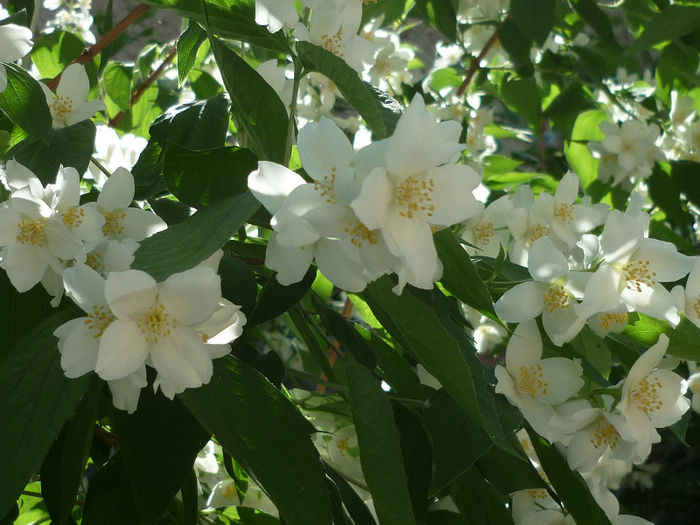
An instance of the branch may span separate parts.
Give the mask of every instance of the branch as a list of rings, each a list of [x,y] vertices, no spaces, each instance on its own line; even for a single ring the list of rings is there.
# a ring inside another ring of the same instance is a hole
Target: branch
[[[462,96],[474,76],[480,69],[480,64],[493,45],[498,41],[498,27],[483,47],[483,48],[477,57],[472,60],[465,79],[456,92],[457,96]]]
[[[177,53],[177,48],[174,46],[168,55],[161,64],[136,90],[133,94],[130,101],[130,109],[138,101],[145,92],[161,75],[165,69],[174,59]],[[122,110],[114,117],[108,123],[110,127],[116,127],[123,117],[125,116],[126,112]]]
[[[98,40],[94,45],[89,48],[85,49],[81,55],[72,62],[74,63],[85,64],[89,62],[105,48],[109,45],[134,22],[150,9],[150,6],[140,4],[123,19],[119,22],[109,31]],[[54,92],[60,80],[61,73],[46,84]]]

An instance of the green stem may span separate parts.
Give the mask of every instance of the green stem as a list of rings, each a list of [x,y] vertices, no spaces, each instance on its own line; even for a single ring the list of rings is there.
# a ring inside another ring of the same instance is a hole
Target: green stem
[[[106,167],[104,167],[94,156],[89,160],[104,174],[109,178],[112,175]]]
[[[294,142],[296,125],[295,118],[300,81],[304,74],[302,66],[295,60],[295,65],[291,103],[289,107],[289,122],[285,147],[284,158],[284,166],[288,167],[290,162],[292,146]]]

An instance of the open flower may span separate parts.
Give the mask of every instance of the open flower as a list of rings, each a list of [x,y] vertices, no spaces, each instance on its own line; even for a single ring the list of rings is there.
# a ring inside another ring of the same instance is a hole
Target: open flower
[[[90,118],[97,112],[105,109],[104,103],[100,100],[87,100],[90,88],[87,73],[82,65],[75,63],[70,65],[63,71],[55,94],[44,84],[40,83],[45,95],[53,120],[53,128],[60,128],[69,126]]]
[[[15,24],[5,24],[0,27],[0,62],[12,62],[21,58],[27,54],[33,48],[32,36],[32,32],[29,28]],[[0,65],[0,92],[5,91],[7,84],[7,75],[4,67]]]

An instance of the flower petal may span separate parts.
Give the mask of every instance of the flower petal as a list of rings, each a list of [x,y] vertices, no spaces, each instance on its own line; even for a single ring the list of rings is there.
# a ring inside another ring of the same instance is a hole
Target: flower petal
[[[108,275],[105,286],[105,296],[112,311],[117,318],[130,319],[140,315],[156,304],[158,288],[155,280],[145,272],[137,270],[129,270],[122,272],[113,272]]]
[[[213,371],[213,366],[211,358],[204,342],[190,327],[177,327],[167,337],[163,337],[151,350],[151,361],[154,368],[171,383],[171,386],[177,394],[187,388],[194,388],[209,382]]]
[[[74,266],[65,270],[63,276],[63,282],[67,295],[84,311],[89,314],[93,313],[93,307],[107,304],[105,293],[105,279],[91,268],[83,264],[75,264]]]
[[[110,211],[128,208],[133,200],[135,192],[135,185],[133,175],[126,169],[122,167],[116,169],[105,183],[97,199],[97,204],[107,211]]]
[[[536,317],[543,311],[544,306],[543,295],[544,291],[541,284],[531,281],[518,284],[509,290],[495,303],[494,307],[497,314],[503,321],[510,322],[520,323]]]
[[[144,365],[149,352],[150,346],[135,321],[128,321],[117,319],[111,323],[104,332],[100,341],[95,371],[100,377],[106,380],[112,380],[124,378]]]
[[[507,346],[505,362],[507,370],[511,375],[516,376],[520,373],[521,367],[529,367],[539,362],[542,354],[542,340],[538,329],[537,324],[534,320],[529,320],[521,323],[517,326],[510,339]]]
[[[360,221],[370,230],[377,229],[385,225],[389,219],[395,196],[395,190],[394,186],[389,179],[386,172],[381,168],[376,168],[366,177],[362,184],[360,194],[350,205]]]
[[[40,247],[29,244],[15,243],[8,247],[4,261],[5,269],[10,280],[14,287],[21,293],[27,291],[40,282],[46,271],[49,263],[49,251],[44,247]]]
[[[353,160],[354,152],[351,144],[347,137],[332,120],[322,116],[318,123],[310,123],[303,127],[299,132],[297,140],[300,158],[303,166],[307,173],[315,180],[322,181],[327,177],[329,181],[338,169],[349,166]]]
[[[470,167],[461,165],[455,165],[431,169],[427,175],[434,183],[433,190],[431,196],[434,209],[427,221],[432,224],[448,226],[467,219],[477,213],[480,207],[472,192],[478,185],[481,177]]]
[[[198,266],[183,272],[174,274],[160,284],[158,290],[158,302],[164,305],[167,312],[179,322],[188,325],[194,325],[205,321],[210,318],[217,309],[221,295],[221,279],[212,269],[207,267]]]
[[[567,274],[569,270],[569,266],[567,261],[563,254],[554,246],[549,238],[545,236],[536,240],[532,245],[529,251],[528,260],[528,268],[529,272],[536,281],[550,283]]]
[[[287,196],[298,186],[305,184],[304,179],[299,175],[285,167],[275,163],[267,161],[260,161],[258,165],[258,169],[250,173],[248,177],[248,186],[252,193],[263,205],[272,214],[276,213],[282,205]]]

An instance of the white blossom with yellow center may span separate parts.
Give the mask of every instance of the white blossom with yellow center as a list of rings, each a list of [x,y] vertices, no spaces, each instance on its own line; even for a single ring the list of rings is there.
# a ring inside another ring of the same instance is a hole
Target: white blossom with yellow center
[[[45,95],[53,120],[53,128],[59,128],[66,127],[91,118],[96,112],[105,110],[105,104],[100,100],[87,100],[90,89],[89,80],[84,67],[80,64],[75,63],[70,65],[63,71],[55,95],[45,84],[39,83]]]
[[[561,439],[563,431],[550,426],[550,420],[554,415],[553,406],[563,403],[576,394],[583,385],[582,369],[578,361],[557,357],[542,359],[542,342],[535,320],[529,320],[518,325],[507,345],[505,367],[499,365],[494,369],[497,380],[496,392],[504,394],[510,403],[518,408],[537,433],[551,441]]]

